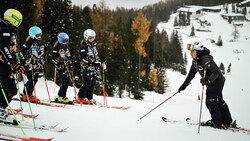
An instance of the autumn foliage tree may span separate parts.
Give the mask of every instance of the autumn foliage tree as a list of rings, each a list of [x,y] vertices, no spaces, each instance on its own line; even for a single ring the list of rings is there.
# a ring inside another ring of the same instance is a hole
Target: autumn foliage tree
[[[141,93],[140,82],[141,78],[146,76],[145,73],[146,75],[145,67],[141,65],[142,56],[144,58],[148,56],[148,55],[145,49],[145,44],[148,40],[151,33],[149,30],[150,26],[150,22],[146,19],[142,11],[140,11],[137,16],[133,19],[131,27],[132,32],[135,37],[136,37],[135,42],[133,45],[138,57],[138,84],[136,89],[138,90],[134,96],[135,96],[135,99],[139,99],[143,98]]]

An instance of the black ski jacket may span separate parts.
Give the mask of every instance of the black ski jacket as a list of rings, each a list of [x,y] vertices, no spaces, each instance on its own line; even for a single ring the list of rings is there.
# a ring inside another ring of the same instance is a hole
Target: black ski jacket
[[[203,51],[197,51],[197,58],[193,59],[191,68],[190,69],[186,79],[184,82],[184,84],[188,85],[195,76],[197,72],[202,76],[200,77],[207,79],[209,82],[210,83],[206,86],[209,88],[220,85],[223,85],[225,81],[225,79],[219,68],[215,62],[214,62],[213,58],[210,54],[210,50],[209,49],[205,47]],[[204,76],[204,72],[205,74],[205,78]]]
[[[16,29],[12,26],[7,23],[8,22],[4,20],[0,20],[0,72],[1,74],[5,74],[10,75],[12,72],[10,65],[12,65],[17,62],[14,54],[12,52],[11,54],[10,47],[16,45],[17,45],[16,36]]]

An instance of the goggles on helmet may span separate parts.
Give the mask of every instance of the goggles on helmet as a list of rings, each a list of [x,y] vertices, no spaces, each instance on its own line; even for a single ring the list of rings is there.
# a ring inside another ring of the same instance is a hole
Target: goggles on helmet
[[[187,50],[192,51],[194,50],[194,48],[192,44],[187,44]]]
[[[88,40],[95,39],[95,36],[90,36],[89,35]]]
[[[41,33],[37,34],[34,36],[37,38],[41,38]]]
[[[62,43],[67,44],[69,41],[69,39],[64,39],[63,38]]]
[[[203,46],[199,47],[195,45],[191,44],[187,44],[187,50],[192,51],[196,50],[194,51],[200,51],[204,50]]]

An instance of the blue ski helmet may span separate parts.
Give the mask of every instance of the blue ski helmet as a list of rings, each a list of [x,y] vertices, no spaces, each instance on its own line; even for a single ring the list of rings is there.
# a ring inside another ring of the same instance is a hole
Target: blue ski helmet
[[[38,38],[41,36],[42,32],[42,30],[37,26],[32,26],[29,30],[29,35],[33,40],[35,37]]]
[[[62,32],[60,33],[59,33],[57,37],[58,41],[60,44],[64,43],[68,43],[69,41],[69,37],[67,33]]]

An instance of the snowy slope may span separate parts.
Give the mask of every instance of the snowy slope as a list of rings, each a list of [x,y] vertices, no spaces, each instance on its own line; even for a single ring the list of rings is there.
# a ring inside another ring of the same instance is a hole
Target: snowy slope
[[[112,98],[107,98],[109,105],[118,105],[131,106],[129,110],[124,111],[115,109],[100,108],[91,106],[68,106],[64,108],[55,108],[32,104],[33,113],[41,115],[35,121],[37,125],[41,124],[52,125],[58,123],[63,127],[70,126],[66,133],[58,133],[46,131],[25,130],[26,134],[30,136],[47,137],[55,137],[54,141],[66,141],[70,140],[79,141],[85,140],[92,141],[150,141],[154,140],[161,141],[181,141],[185,140],[200,141],[211,141],[209,140],[219,141],[223,140],[230,141],[240,140],[241,141],[250,141],[250,135],[243,134],[203,127],[202,126],[200,134],[197,133],[198,126],[191,126],[184,123],[174,124],[161,122],[161,117],[165,116],[171,119],[184,121],[187,116],[198,121],[200,104],[197,96],[201,94],[202,88],[199,82],[200,76],[197,75],[190,86],[183,92],[176,95],[160,107],[147,116],[139,122],[137,120],[153,108],[177,91],[184,80],[185,76],[171,70],[167,70],[167,77],[170,87],[164,95],[160,95],[153,92],[145,92],[145,99],[141,101],[132,100],[127,98],[122,99]],[[207,13],[202,17],[211,22],[211,33],[203,32],[196,32],[196,37],[188,37],[191,31],[190,25],[185,29],[179,29],[179,33],[182,33],[183,47],[188,43],[192,43],[195,41],[202,41],[211,51],[217,64],[223,62],[227,71],[227,67],[231,62],[231,74],[225,73],[226,81],[224,89],[224,99],[228,104],[233,118],[236,119],[238,124],[243,127],[250,128],[250,106],[248,105],[250,97],[250,90],[249,85],[250,75],[249,71],[250,67],[249,63],[250,51],[250,39],[246,40],[246,37],[250,38],[250,23],[244,23],[243,27],[239,28],[241,37],[238,42],[228,42],[233,38],[231,35],[233,27],[221,18],[218,13]],[[45,87],[44,80],[40,78],[37,85],[37,96],[41,99],[48,99]],[[174,13],[168,23],[161,23],[158,25],[159,29],[164,29],[170,34],[173,30],[173,22],[175,14]],[[0,133],[9,133],[18,135],[22,135],[21,129],[16,128],[4,127],[0,126]],[[221,34],[224,46],[218,47],[210,42],[208,39],[213,39],[216,41]],[[203,102],[202,120],[206,120],[210,119],[210,115]],[[55,94],[53,82],[49,81],[49,90],[53,98],[60,87],[56,86]],[[67,94],[70,99],[74,98],[73,88],[70,87]],[[187,70],[190,68],[191,58],[188,52],[184,48],[183,52],[187,52],[188,62]],[[18,101],[11,101],[12,108],[16,108],[20,107]],[[29,113],[28,103],[23,103],[25,113]],[[199,26],[196,20],[191,20],[196,29]],[[93,96],[96,100],[102,102],[103,98],[99,96]],[[32,124],[32,119],[25,119],[24,123]],[[235,49],[243,52],[242,53],[234,54]],[[23,84],[19,83],[22,91]],[[20,116],[17,117],[21,120]]]

